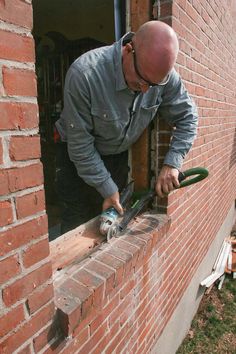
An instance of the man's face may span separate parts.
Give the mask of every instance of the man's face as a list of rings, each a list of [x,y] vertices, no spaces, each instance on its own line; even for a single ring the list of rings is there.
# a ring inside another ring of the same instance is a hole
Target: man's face
[[[143,74],[141,74],[140,70],[139,70],[137,61],[136,52],[134,47],[134,43],[131,42],[132,47],[133,61],[134,70],[139,81],[141,85],[145,85],[149,87],[158,86],[163,86],[167,84],[169,80],[169,74],[166,75],[163,80],[162,80],[158,82],[152,82],[144,78]]]
[[[153,75],[153,72],[150,71],[150,65],[143,65],[142,68],[143,71],[141,71],[140,61],[141,60],[137,59],[142,57],[137,54],[133,41],[128,44],[130,47],[130,54],[132,55],[131,62],[131,69],[130,67],[131,75],[131,80],[129,80],[128,84],[130,88],[136,91],[142,91],[144,94],[150,87],[157,86],[163,86],[167,84],[169,80],[169,73],[165,76],[161,75],[155,75],[155,81],[150,81],[150,79]],[[156,77],[160,77],[161,76],[161,80],[157,80]]]

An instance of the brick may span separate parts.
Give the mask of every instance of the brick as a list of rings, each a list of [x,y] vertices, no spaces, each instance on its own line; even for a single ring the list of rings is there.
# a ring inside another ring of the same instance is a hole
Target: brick
[[[48,344],[48,342],[52,340],[56,336],[58,329],[55,322],[54,322],[49,325],[39,334],[33,339],[33,343],[35,352],[38,353],[42,348]]]
[[[0,201],[0,226],[5,226],[11,224],[13,221],[13,216],[12,205],[10,200],[6,200],[8,201]]]
[[[0,352],[5,353],[12,353],[30,338],[49,322],[53,317],[55,312],[55,308],[53,303],[51,303],[45,307],[32,317],[24,325],[19,328],[20,329],[8,337],[2,342],[0,344]]]
[[[120,298],[121,300],[125,298],[130,292],[130,290],[131,292],[133,288],[134,290],[135,285],[135,281],[132,277],[132,279],[130,279],[126,285],[120,290]]]
[[[42,185],[44,180],[43,177],[43,168],[41,163],[36,163],[38,164],[34,164],[27,166],[18,168],[14,168],[7,170],[7,174],[9,182],[9,192],[14,192],[28,188],[30,188],[36,186]]]
[[[64,354],[78,353],[79,348],[80,348],[85,344],[83,343],[87,342],[90,336],[89,329],[89,327],[85,327],[80,331],[76,337],[76,339],[72,341],[66,343],[66,346],[63,347],[63,343],[57,347],[57,353]],[[46,354],[52,354],[55,352],[46,351]]]
[[[18,255],[13,255],[15,256],[11,256],[0,261],[0,284],[2,284],[6,282],[12,278],[16,276],[20,273],[21,269],[18,257]]]
[[[41,288],[35,290],[32,294],[28,296],[27,303],[27,307],[29,311],[30,314],[32,314],[52,299],[54,294],[54,289],[52,284],[50,284],[45,286],[44,286]]]
[[[34,45],[33,38],[18,34],[10,32],[0,30],[0,47],[1,57],[2,59],[13,60],[23,62],[34,62],[35,60],[34,49]]]
[[[78,353],[82,354],[91,353],[92,353],[93,350],[96,344],[100,341],[102,337],[106,336],[108,333],[108,325],[106,321],[102,326],[100,326],[98,330],[94,333],[90,339],[82,348]]]
[[[7,95],[24,96],[36,97],[37,95],[37,87],[35,73],[32,71],[28,70],[8,68],[4,67],[3,70],[3,84],[5,91]]]
[[[104,290],[104,281],[100,278],[90,273],[84,269],[82,269],[73,275],[74,280],[75,279],[91,290],[93,291],[93,305],[99,307],[101,306],[103,302]]]
[[[9,188],[8,175],[6,170],[1,170],[0,173],[0,195],[5,195],[9,193]],[[1,151],[1,146],[0,149]]]
[[[139,250],[139,248],[134,245],[131,244],[127,242],[121,238],[115,243],[115,245],[116,247],[129,253],[133,255],[131,256],[135,256]]]
[[[104,264],[115,269],[116,270],[115,275],[115,287],[117,287],[122,282],[124,273],[124,269],[125,263],[121,260],[113,256],[108,252],[102,252],[102,253],[97,255],[96,258],[98,260]],[[112,288],[108,288],[110,287],[106,288],[106,295],[108,295],[110,290],[112,290]]]
[[[2,102],[0,102],[1,119],[0,122],[0,130],[27,129],[31,129],[37,127],[39,122],[38,113],[38,107],[36,104],[28,103],[3,102]]]
[[[0,317],[0,338],[2,338],[7,334],[16,328],[20,323],[24,321],[25,318],[23,305],[22,304],[10,310],[7,313]]]
[[[52,274],[51,263],[47,263],[41,267],[17,280],[12,284],[8,286],[3,289],[3,301],[8,307],[31,294],[34,290],[34,289],[48,281]]]
[[[28,268],[35,264],[36,263],[44,259],[49,256],[49,240],[47,239],[40,241],[39,242],[28,247],[24,250],[23,249],[22,255],[23,263],[24,267]]]
[[[31,345],[30,344],[24,347],[24,348],[19,351],[18,350],[18,354],[32,354],[31,349]]]
[[[4,163],[3,162],[3,149],[2,140],[0,137],[0,164]]]
[[[16,161],[40,158],[41,155],[40,140],[39,136],[15,136],[17,137],[12,136],[10,140],[9,149],[9,153],[11,160]]]
[[[68,337],[78,325],[82,318],[83,318],[91,311],[92,305],[92,292],[86,287],[82,285],[71,279],[68,279],[56,289],[56,297],[55,302],[58,308],[58,313],[60,321],[60,325],[64,334]]]
[[[123,327],[114,335],[109,344],[107,348],[106,347],[106,352],[107,354],[118,353],[116,350],[117,347],[119,343],[124,337],[129,329],[130,324],[127,324],[127,325]]]
[[[20,0],[13,0],[9,1],[5,0],[1,0],[0,3],[0,19],[7,22],[31,29],[32,29],[33,19],[32,12],[32,8],[31,4],[25,2]]]
[[[109,316],[113,310],[113,309],[117,307],[119,303],[119,294],[116,294],[102,310],[98,315],[99,316],[94,316],[95,318],[91,321],[90,326],[91,335],[99,328],[100,324],[104,322],[105,320],[109,318]]]
[[[44,192],[45,191],[41,190],[40,191],[32,193],[23,196],[17,197],[16,198],[16,206],[17,218],[19,219],[32,215],[41,211],[45,210],[45,197]]]
[[[119,321],[116,321],[109,330],[109,331],[103,338],[96,347],[94,351],[91,353],[96,354],[100,354],[104,349],[110,342],[119,331]],[[119,353],[120,351],[116,352]]]
[[[110,324],[115,323],[115,322],[126,310],[132,303],[133,294],[130,291],[125,298],[120,302],[117,308],[113,309],[113,310],[110,315],[109,320]]]
[[[2,256],[13,250],[14,250],[26,244],[32,240],[36,239],[47,233],[47,216],[46,215],[33,219],[35,220],[28,221],[17,226],[13,227],[6,231],[0,233],[0,256]]]
[[[96,261],[97,260],[92,260],[92,261],[87,264],[86,263],[85,269],[86,269],[99,276],[106,280],[106,294],[107,294],[114,288],[115,282],[115,270],[113,270],[105,265],[101,263]]]

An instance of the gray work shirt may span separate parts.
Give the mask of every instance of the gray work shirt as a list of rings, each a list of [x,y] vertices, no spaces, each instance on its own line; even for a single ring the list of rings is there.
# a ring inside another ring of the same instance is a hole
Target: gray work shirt
[[[67,142],[69,156],[76,166],[78,174],[85,182],[94,187],[105,199],[119,190],[104,165],[100,155],[118,154],[128,149],[137,139],[157,114],[166,120],[174,128],[169,150],[163,163],[180,169],[185,156],[192,145],[197,130],[197,113],[195,105],[189,96],[177,72],[173,69],[168,83],[164,86],[150,87],[146,93],[133,93],[126,84],[122,68],[122,46],[123,40],[133,36],[129,32],[122,39],[110,46],[101,47],[90,51],[78,58],[70,67],[66,76],[64,94],[64,107],[61,116],[56,125],[62,140]]]

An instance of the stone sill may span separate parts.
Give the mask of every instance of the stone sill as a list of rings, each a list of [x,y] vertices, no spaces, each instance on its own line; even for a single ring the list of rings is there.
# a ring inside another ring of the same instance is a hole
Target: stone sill
[[[84,226],[84,229],[80,227],[65,235],[64,242],[73,240],[72,244],[60,248],[58,239],[52,247],[54,260],[55,261],[54,270],[62,269],[54,272],[55,304],[57,308],[58,317],[63,334],[67,337],[72,335],[81,322],[87,318],[92,311],[96,313],[107,303],[109,296],[136,270],[143,265],[157,247],[159,243],[169,228],[170,221],[166,215],[159,214],[146,213],[134,220],[124,234],[118,238],[113,238],[109,243],[105,242],[91,251],[89,256],[81,261],[80,252],[80,245],[81,237],[88,237],[88,244],[94,245],[94,236],[98,237],[96,234],[98,223],[98,219],[93,219],[89,225]],[[62,250],[69,250],[69,259],[66,263],[66,254],[63,255]],[[56,249],[60,249],[56,260]],[[100,242],[102,242],[100,235],[99,237]],[[82,241],[86,244],[86,240]]]

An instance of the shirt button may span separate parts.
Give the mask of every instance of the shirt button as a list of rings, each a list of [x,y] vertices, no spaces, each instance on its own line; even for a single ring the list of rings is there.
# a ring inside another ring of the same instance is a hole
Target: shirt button
[[[105,114],[103,114],[103,117],[106,118],[108,116]]]
[[[71,128],[74,128],[74,124],[70,124]]]

